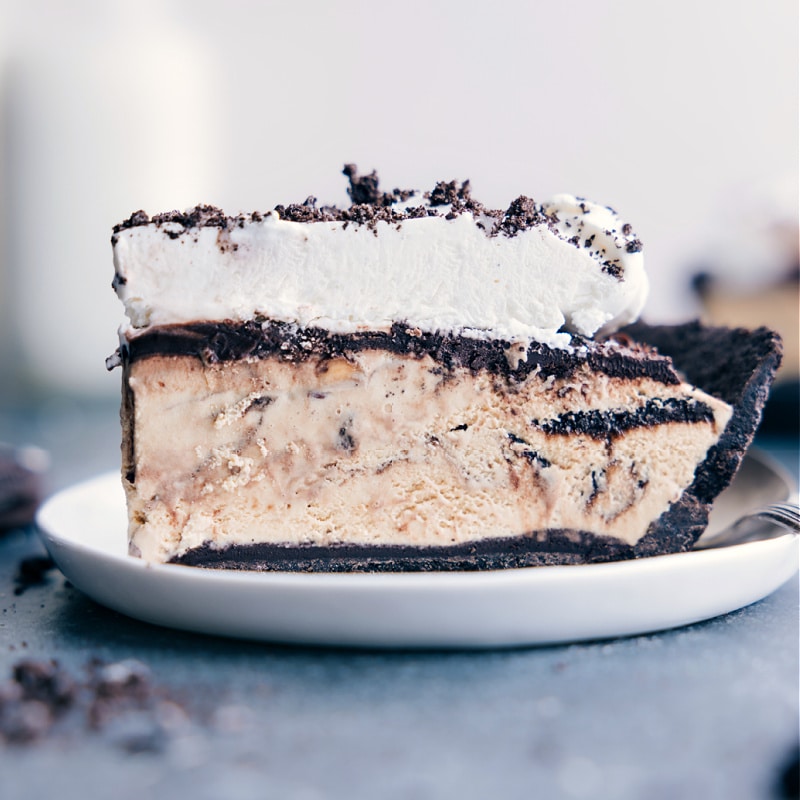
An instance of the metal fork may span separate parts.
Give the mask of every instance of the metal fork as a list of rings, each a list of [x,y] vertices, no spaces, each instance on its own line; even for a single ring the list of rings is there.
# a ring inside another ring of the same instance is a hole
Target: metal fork
[[[800,504],[793,502],[784,502],[763,506],[747,513],[731,525],[707,538],[702,536],[694,545],[694,550],[716,548],[776,537],[783,534],[775,530],[775,526],[786,529],[795,534],[800,534]]]

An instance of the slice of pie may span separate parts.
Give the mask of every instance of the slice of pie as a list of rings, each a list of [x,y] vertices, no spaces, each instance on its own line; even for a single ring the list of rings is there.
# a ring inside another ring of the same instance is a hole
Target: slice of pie
[[[139,211],[114,231],[115,285],[130,320],[112,364],[123,364],[123,480],[128,500],[130,553],[151,561],[241,569],[331,571],[488,569],[623,559],[689,549],[706,525],[710,504],[733,475],[753,435],[780,353],[779,339],[769,331],[634,326],[647,291],[639,239],[611,209],[565,195],[543,205],[521,196],[505,211],[491,211],[472,199],[468,184],[439,183],[431,193],[379,192],[376,175],[360,176],[349,166],[351,207],[317,207],[316,201],[232,218],[209,206],[150,217]]]

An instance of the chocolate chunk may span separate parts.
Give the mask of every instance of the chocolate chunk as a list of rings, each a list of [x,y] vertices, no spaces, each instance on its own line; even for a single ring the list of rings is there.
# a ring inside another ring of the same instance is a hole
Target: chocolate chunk
[[[345,451],[349,453],[353,451],[358,447],[352,433],[352,419],[347,419],[338,430],[337,448]]]
[[[513,433],[507,432],[507,437],[513,444],[522,445],[525,447],[513,450],[514,454],[524,457],[529,463],[537,465],[542,468],[550,468],[551,462],[532,449],[527,441]]]

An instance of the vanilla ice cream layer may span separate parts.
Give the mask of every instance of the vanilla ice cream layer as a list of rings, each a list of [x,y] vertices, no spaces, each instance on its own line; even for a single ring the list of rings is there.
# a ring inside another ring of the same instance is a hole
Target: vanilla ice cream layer
[[[430,356],[414,357],[367,349],[344,358],[310,358],[298,364],[269,358],[206,364],[186,356],[152,356],[126,365],[126,407],[129,411],[123,472],[129,501],[131,552],[161,563],[207,545],[218,548],[239,544],[447,546],[553,530],[579,531],[635,544],[693,481],[696,469],[730,420],[731,407],[685,384],[668,385],[645,377],[632,381],[580,367],[567,376],[546,376],[535,369],[523,381],[507,381],[494,373],[458,368],[445,372]]]
[[[425,331],[569,347],[570,332],[589,337],[636,320],[645,301],[647,286],[639,240],[611,209],[563,194],[551,202],[535,206],[525,199],[529,223],[508,212],[451,211],[451,205],[431,206],[414,196],[399,207],[396,221],[377,220],[368,225],[339,219],[297,222],[281,217],[279,212],[216,219],[214,224],[193,223],[187,216],[175,215],[153,222],[143,215],[118,227],[114,236],[115,286],[130,322],[123,335],[130,337],[150,326],[209,320],[243,321],[263,318],[342,333],[387,329],[398,320]],[[401,218],[408,208],[423,209],[424,215]]]

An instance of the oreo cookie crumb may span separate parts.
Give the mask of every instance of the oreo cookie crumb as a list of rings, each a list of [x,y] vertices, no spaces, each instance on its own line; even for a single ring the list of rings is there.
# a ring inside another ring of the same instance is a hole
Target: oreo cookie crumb
[[[617,279],[621,278],[623,273],[623,269],[618,259],[610,259],[602,262],[601,267],[602,271]]]
[[[637,239],[634,239],[626,244],[625,249],[627,253],[632,254],[641,252],[643,248],[641,241]]]
[[[437,183],[433,190],[427,194],[427,198],[431,206],[458,205],[462,203],[467,204],[471,199],[471,189],[469,179],[460,185],[454,180],[447,182],[441,181]]]
[[[38,701],[46,705],[54,715],[61,713],[73,705],[77,696],[78,689],[76,684],[67,672],[60,668],[57,661],[22,661],[15,664],[12,671],[13,679],[20,688],[25,699]]]
[[[282,219],[297,222],[303,222],[320,221],[323,217],[324,212],[318,211],[316,205],[317,201],[315,197],[310,196],[301,204],[292,204],[288,206],[279,205],[274,208]]]
[[[43,453],[35,448],[17,448],[6,445],[0,445],[0,532],[26,526],[32,523],[37,508],[42,496],[42,473],[44,469],[44,463],[39,464],[27,462],[45,459]]]
[[[345,164],[343,172],[349,179],[348,193],[352,205],[346,209],[333,206],[317,207],[316,197],[310,196],[302,203],[276,205],[273,210],[281,219],[302,223],[325,222],[344,222],[346,227],[352,222],[374,231],[380,221],[398,225],[406,220],[439,215],[435,206],[451,205],[449,216],[471,211],[474,215],[487,215],[502,219],[502,212],[488,210],[471,198],[470,184],[468,180],[460,184],[456,181],[437,183],[433,190],[422,195],[431,202],[429,207],[423,204],[400,210],[396,207],[398,203],[404,203],[414,196],[415,191],[396,188],[389,192],[381,192],[376,171],[360,176],[356,164]],[[138,211],[113,228],[112,243],[116,243],[120,231],[153,224],[171,239],[176,239],[189,231],[206,227],[214,227],[226,230],[244,226],[246,221],[261,222],[267,214],[257,211],[247,215],[227,216],[219,208],[208,205],[199,205],[187,211],[171,211],[150,217],[145,211]],[[116,281],[116,286],[124,285],[121,279]]]
[[[800,745],[796,745],[793,749],[786,762],[782,765],[778,779],[775,786],[775,796],[783,800],[793,800],[800,796]]]
[[[172,211],[151,217],[141,209],[113,228],[112,242],[116,244],[120,231],[152,224],[171,240],[205,227],[215,227],[225,231],[244,227],[246,222],[260,222],[270,214],[275,214],[281,219],[297,223],[340,222],[346,230],[351,224],[362,226],[376,234],[379,221],[394,225],[399,229],[406,220],[435,216],[451,221],[465,213],[473,215],[478,227],[488,236],[504,235],[509,237],[538,226],[548,226],[556,236],[564,236],[555,225],[560,221],[555,213],[550,214],[530,197],[520,196],[504,211],[487,208],[472,197],[470,181],[438,181],[432,190],[422,193],[423,204],[405,206],[407,200],[412,202],[416,192],[397,188],[388,192],[381,189],[376,170],[361,176],[356,165],[349,163],[344,165],[343,172],[349,183],[347,190],[351,203],[350,207],[318,206],[316,197],[310,196],[301,203],[277,204],[271,212],[254,211],[248,215],[227,216],[218,208],[208,205],[199,205],[185,212]],[[632,254],[642,251],[642,245],[629,224],[623,224],[620,238],[615,231],[606,231],[615,241],[616,247]],[[622,270],[617,259],[603,260],[605,252],[589,252],[600,264],[602,271],[621,280]],[[577,247],[592,250],[594,243],[594,234],[583,239],[578,234],[566,240]],[[577,218],[563,221],[566,228],[584,229],[584,223]],[[591,213],[591,204],[577,197],[582,216]],[[124,277],[116,275],[113,286],[117,289],[124,285]],[[220,246],[224,253],[229,249],[235,251],[237,244]]]
[[[19,562],[15,579],[15,587],[14,592],[15,596],[20,596],[29,588],[35,586],[40,586],[46,583],[48,573],[55,568],[55,564],[49,556],[34,556],[23,559]]]
[[[15,745],[28,745],[46,738],[78,732],[101,736],[111,744],[129,753],[157,753],[167,749],[173,732],[189,723],[189,716],[183,706],[164,689],[153,681],[149,667],[134,658],[108,664],[94,658],[86,665],[84,678],[76,679],[55,660],[45,661],[23,660],[13,666],[11,679],[0,685],[0,743]]]
[[[518,233],[539,225],[546,224],[548,220],[534,200],[525,196],[520,196],[511,203],[497,227],[497,231],[503,233],[507,236],[512,237]]]
[[[59,717],[65,714],[75,701],[77,694],[76,686],[68,674],[63,671],[55,661],[43,662],[24,660],[13,666],[12,679],[0,685],[0,742],[4,741],[9,744],[26,744],[34,742],[47,735]]]
[[[392,196],[378,191],[379,181],[376,171],[372,171],[369,175],[359,177],[356,164],[346,164],[342,172],[349,180],[348,194],[353,204],[358,205],[362,204],[387,206],[392,204]]]

